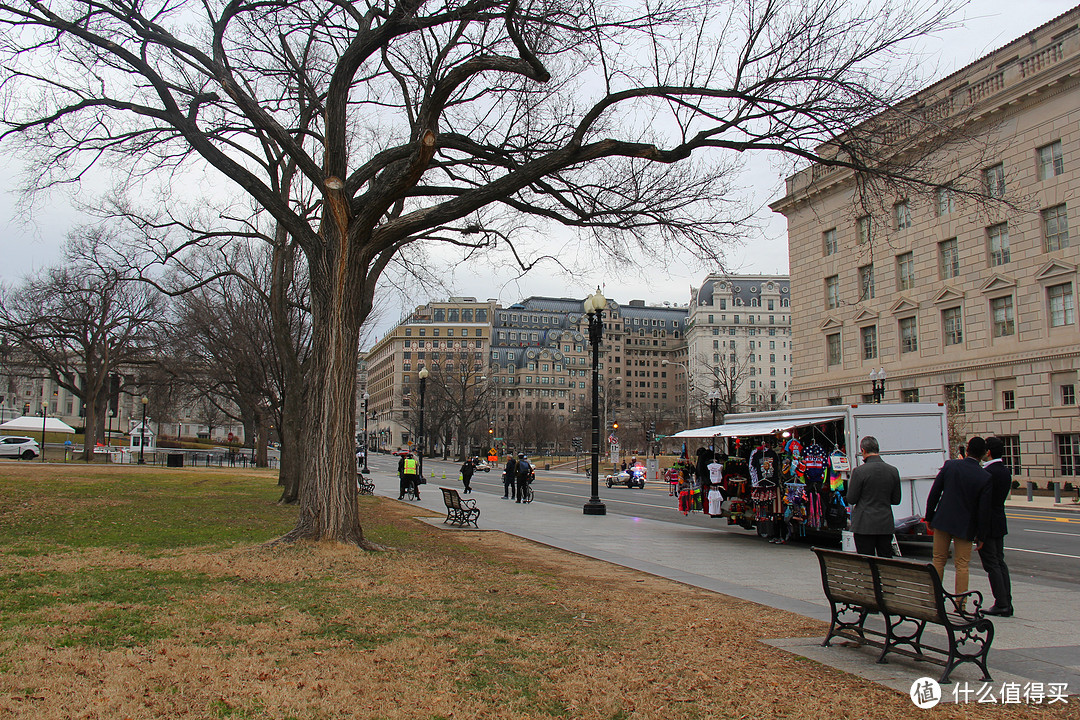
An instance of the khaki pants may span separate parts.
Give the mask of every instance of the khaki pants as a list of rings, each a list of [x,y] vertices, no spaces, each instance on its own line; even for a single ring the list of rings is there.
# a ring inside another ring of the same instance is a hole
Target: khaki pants
[[[948,559],[950,542],[952,543],[955,569],[955,585],[954,594],[961,594],[968,591],[969,583],[969,565],[971,557],[973,544],[971,540],[954,536],[942,530],[935,530],[933,537],[933,556],[932,563],[939,575],[943,579],[944,569]]]

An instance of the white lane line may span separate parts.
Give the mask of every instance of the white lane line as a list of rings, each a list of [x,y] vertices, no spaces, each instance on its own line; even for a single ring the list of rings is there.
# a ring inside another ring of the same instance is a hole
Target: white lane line
[[[1033,550],[1011,547],[1007,547],[1004,549],[1011,551],[1023,552],[1061,557],[1075,559],[1080,559],[1080,556],[1043,551]]]
[[[1029,529],[1025,528],[1024,531],[1045,534],[1051,534],[1062,535],[1080,538],[1080,533],[1073,533],[1054,531],[1039,530],[1033,529]]]

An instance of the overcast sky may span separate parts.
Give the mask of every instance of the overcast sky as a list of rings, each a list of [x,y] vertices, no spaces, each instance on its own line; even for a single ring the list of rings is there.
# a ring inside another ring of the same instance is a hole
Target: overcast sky
[[[532,295],[582,297],[598,283],[603,283],[605,295],[620,302],[641,298],[651,304],[688,302],[690,285],[698,284],[711,269],[695,262],[676,263],[668,267],[632,267],[604,273],[589,268],[593,264],[584,254],[567,256],[566,264],[576,269],[572,275],[552,265],[538,267],[521,279],[501,270],[491,270],[485,262],[460,266],[443,280],[453,294],[482,298],[495,297],[505,304]],[[930,80],[943,77],[1074,7],[1077,0],[973,0],[963,9],[963,25],[923,40],[921,51]],[[13,283],[27,273],[58,261],[60,247],[69,229],[81,221],[64,196],[55,193],[39,206],[31,218],[18,213],[13,191],[16,180],[12,164],[0,154],[0,235],[4,249],[0,280]],[[733,248],[728,255],[730,270],[746,273],[787,273],[786,227],[783,218],[768,210],[767,204],[781,195],[784,174],[765,156],[748,158],[745,182],[747,196],[759,210],[761,233],[741,247]],[[383,310],[379,325],[384,328],[394,324],[402,312],[398,302],[392,302]],[[405,309],[449,294],[443,290],[434,292],[435,297],[415,296]]]

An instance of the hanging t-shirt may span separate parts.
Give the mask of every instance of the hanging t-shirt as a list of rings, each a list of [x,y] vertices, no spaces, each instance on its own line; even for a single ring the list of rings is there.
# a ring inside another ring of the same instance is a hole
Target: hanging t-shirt
[[[709,492],[707,498],[707,506],[705,509],[705,513],[712,515],[720,515],[724,497],[719,488],[714,486]]]
[[[824,481],[828,462],[828,455],[824,449],[816,442],[804,448],[803,459],[806,469],[806,479],[807,483],[821,483]]]
[[[784,453],[790,458],[790,462],[788,466],[787,478],[793,481],[802,480],[805,473],[805,467],[802,463],[803,446],[797,438],[792,438],[784,445]]]
[[[777,486],[780,465],[779,456],[771,449],[766,448],[762,450],[752,460],[751,465],[752,471],[756,466],[759,486]]]
[[[714,461],[707,466],[710,480],[710,485],[715,486],[721,484],[723,477],[724,465]]]

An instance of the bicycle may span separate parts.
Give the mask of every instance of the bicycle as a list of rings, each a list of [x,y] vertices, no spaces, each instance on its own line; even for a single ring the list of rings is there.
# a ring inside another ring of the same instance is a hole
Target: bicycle
[[[522,499],[522,503],[531,503],[534,498],[534,493],[531,482],[526,487]]]

